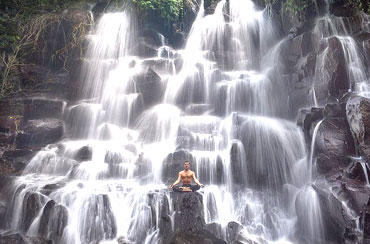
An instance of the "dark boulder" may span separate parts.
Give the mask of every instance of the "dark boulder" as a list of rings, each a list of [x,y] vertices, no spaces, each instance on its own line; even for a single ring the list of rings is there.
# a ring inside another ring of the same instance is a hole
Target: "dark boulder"
[[[0,235],[0,244],[52,244],[54,243],[50,240],[44,239],[45,238],[34,237],[30,237],[24,236],[18,233],[17,234],[5,235]]]
[[[346,119],[342,118],[326,118],[319,127],[317,136],[315,142],[315,152],[317,159],[317,166],[320,173],[327,173],[332,170],[335,169],[347,167],[350,163],[350,159],[349,156],[355,156],[355,146],[352,135],[349,129]]]
[[[22,207],[22,219],[21,224],[22,222],[23,231],[27,232],[33,221],[36,217],[41,209],[44,201],[45,201],[45,197],[40,194],[31,192],[27,192],[24,198],[24,201]]]
[[[93,148],[87,145],[79,149],[74,157],[75,160],[82,161],[90,161],[92,158]]]
[[[180,193],[173,192],[171,195],[173,206],[175,212],[174,221],[174,231],[169,233],[163,237],[163,243],[168,244],[183,244],[187,243],[191,244],[193,243],[226,244],[226,242],[218,238],[207,229],[204,218],[203,208],[202,195],[196,192]]]
[[[330,5],[330,13],[338,17],[351,17],[355,15],[357,11],[356,10],[355,8],[348,3],[346,4],[344,4],[342,3],[346,1],[333,1],[335,2]]]
[[[316,78],[315,76],[314,87],[315,91],[317,100],[321,104],[325,103],[331,100],[339,99],[350,88],[345,55],[341,41],[336,37],[332,37],[328,39],[328,48],[319,56],[323,56],[323,63],[317,63]]]
[[[61,188],[65,186],[67,184],[63,182],[57,182],[59,183],[54,183],[45,185],[40,191],[42,194],[47,195],[48,195],[56,190]]]
[[[366,177],[366,173],[369,177],[370,175],[370,171],[368,167],[366,166],[366,162],[355,161],[351,163],[351,164],[346,170],[346,177],[350,178],[366,184],[367,179]]]
[[[189,192],[191,193],[173,193],[173,200],[175,213],[174,222],[174,228],[175,232],[180,231],[180,232],[184,231],[195,232],[203,229],[206,227],[204,218],[202,197],[199,193],[195,193]]]
[[[133,78],[135,82],[137,90],[142,94],[144,105],[147,106],[153,105],[160,102],[164,93],[164,86],[162,83],[161,78],[153,69],[149,68],[147,70],[134,77]]]
[[[156,31],[152,29],[142,29],[138,34],[139,38],[143,39],[146,44],[156,47],[160,47],[165,45],[166,43],[165,37],[163,35]]]
[[[158,74],[165,74],[172,73],[173,71],[173,67],[172,62],[174,62],[170,60],[165,58],[157,59],[159,58],[155,58],[151,59],[145,59],[140,65],[146,68],[150,68],[155,72]]]
[[[39,230],[39,235],[49,238],[53,240],[57,243],[59,242],[62,236],[65,227],[66,227],[68,220],[68,210],[63,205],[57,204],[54,200],[50,200],[44,207],[40,221]]]
[[[5,236],[0,235],[0,244],[27,244],[22,235],[20,234],[14,234]]]
[[[214,109],[213,105],[209,104],[191,104],[186,107],[185,112],[190,115],[201,115],[205,113],[213,110]]]
[[[366,160],[370,160],[370,99],[365,98],[361,97],[351,97],[348,101],[346,106],[346,110],[347,118],[349,126],[354,138],[358,145],[357,149],[359,150],[360,155],[364,157]]]
[[[167,243],[170,244],[191,244],[195,243],[204,244],[226,244],[227,242],[217,238],[212,233],[207,230],[200,230],[194,233],[186,231],[183,231],[175,233]]]
[[[62,137],[64,130],[64,126],[63,121],[56,119],[40,119],[36,120],[30,120],[24,125],[23,129],[17,136],[17,145],[22,146],[20,147],[27,146],[43,146],[47,144],[53,143],[57,141]]]
[[[304,108],[299,110],[298,113],[296,120],[297,121],[297,125],[301,127],[302,128],[307,142],[311,141],[314,126],[316,123],[324,118],[323,109],[321,108],[311,107],[313,108],[309,109]]]
[[[104,239],[112,239],[116,236],[117,232],[117,228],[116,223],[111,207],[109,199],[107,195],[94,195],[86,199],[85,207],[82,211],[84,212],[80,215],[85,218],[82,220],[84,224],[81,230],[81,237],[82,243],[90,243],[93,241],[99,242]],[[95,221],[97,217],[99,217],[99,221]]]
[[[185,161],[189,161],[190,163],[194,162],[194,158],[189,151],[185,150],[179,150],[177,151],[172,153],[168,155],[166,160],[165,160],[162,174],[163,176],[163,181],[165,182],[172,183],[177,179],[179,171],[183,170],[184,164]]]
[[[370,243],[370,207],[370,203],[365,207],[364,207],[362,211],[362,215],[360,219],[360,223],[363,227],[364,239],[364,243]]]

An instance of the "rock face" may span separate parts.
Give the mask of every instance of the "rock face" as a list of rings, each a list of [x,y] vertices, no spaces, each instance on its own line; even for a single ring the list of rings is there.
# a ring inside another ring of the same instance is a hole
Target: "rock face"
[[[29,120],[24,127],[22,132],[17,135],[18,144],[21,146],[32,146],[30,145],[43,146],[55,142],[61,138],[63,134],[64,130],[64,125],[63,121],[56,119],[40,119],[38,120]]]
[[[64,124],[62,120],[62,116],[66,102],[63,100],[41,96],[35,96],[37,97],[15,98],[4,99],[0,100],[0,153],[1,157],[0,162],[0,172],[13,173],[18,172],[24,168],[26,162],[31,158],[34,153],[47,144],[56,142],[61,138],[64,132]]]
[[[319,129],[318,137],[316,139],[317,164],[318,168],[321,173],[326,173],[331,170],[345,167],[349,165],[350,161],[349,156],[351,155],[355,155],[355,149],[353,141],[352,135],[348,127],[347,121],[343,118],[327,118],[323,120],[323,121]]]
[[[43,210],[42,216],[40,222],[39,231],[39,235],[42,236],[47,236],[51,239],[58,243],[60,240],[62,236],[65,227],[66,227],[68,220],[68,211],[64,206],[56,204],[56,202],[52,200],[50,200],[45,206]]]
[[[161,225],[162,237],[163,243],[168,244],[200,243],[219,244],[226,244],[226,242],[217,238],[214,234],[207,230],[204,218],[202,197],[198,192],[178,193],[174,192],[171,196],[175,213],[174,220],[174,229],[172,232],[166,215],[162,216]]]
[[[189,161],[191,164],[193,161],[193,156],[186,150],[179,150],[173,153],[172,153],[167,156],[167,160],[164,163],[163,171],[162,175],[164,181],[168,181],[168,183],[172,183],[173,182],[177,179],[178,173],[179,171],[183,169],[185,161]]]
[[[370,99],[365,98],[361,97],[351,97],[347,103],[346,109],[347,119],[352,133],[358,145],[358,149],[361,156],[365,158],[367,161],[370,160]]]
[[[161,77],[152,69],[150,68],[145,72],[141,73],[138,75],[134,77],[134,79],[138,92],[139,92],[143,95],[144,105],[149,106],[157,103],[162,99],[164,91],[164,85],[161,81]]]
[[[0,244],[52,244],[54,243],[50,240],[49,240],[42,238],[37,238],[24,236],[20,234],[12,234],[10,235],[6,235],[4,236],[0,235]]]
[[[316,95],[318,100],[324,103],[328,101],[332,98],[339,98],[350,88],[349,79],[347,72],[347,67],[346,67],[344,51],[341,43],[337,37],[332,37],[328,39],[328,46],[326,50],[321,54],[323,61],[320,70],[316,71],[316,76],[315,85]]]

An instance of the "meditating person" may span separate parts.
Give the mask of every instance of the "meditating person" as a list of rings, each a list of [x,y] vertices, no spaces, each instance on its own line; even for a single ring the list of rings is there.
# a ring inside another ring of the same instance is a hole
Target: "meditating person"
[[[184,165],[184,170],[179,172],[178,174],[178,178],[174,183],[169,186],[169,189],[172,189],[177,192],[193,192],[200,189],[200,187],[204,187],[204,185],[200,183],[196,177],[194,172],[190,170],[190,162],[185,160]],[[196,184],[197,185],[192,185],[192,178]],[[182,186],[175,186],[180,183],[182,180]]]

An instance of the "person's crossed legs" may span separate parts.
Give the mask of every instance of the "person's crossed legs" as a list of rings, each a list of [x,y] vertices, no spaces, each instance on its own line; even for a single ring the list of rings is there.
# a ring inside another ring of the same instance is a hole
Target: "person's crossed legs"
[[[200,186],[198,185],[184,184],[181,186],[175,186],[173,187],[173,191],[178,192],[194,192],[200,189]]]

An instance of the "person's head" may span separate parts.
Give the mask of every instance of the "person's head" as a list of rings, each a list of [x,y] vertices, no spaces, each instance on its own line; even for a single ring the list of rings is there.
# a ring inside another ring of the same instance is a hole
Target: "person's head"
[[[184,166],[185,170],[189,170],[190,168],[190,162],[189,161],[185,161],[184,164]]]

